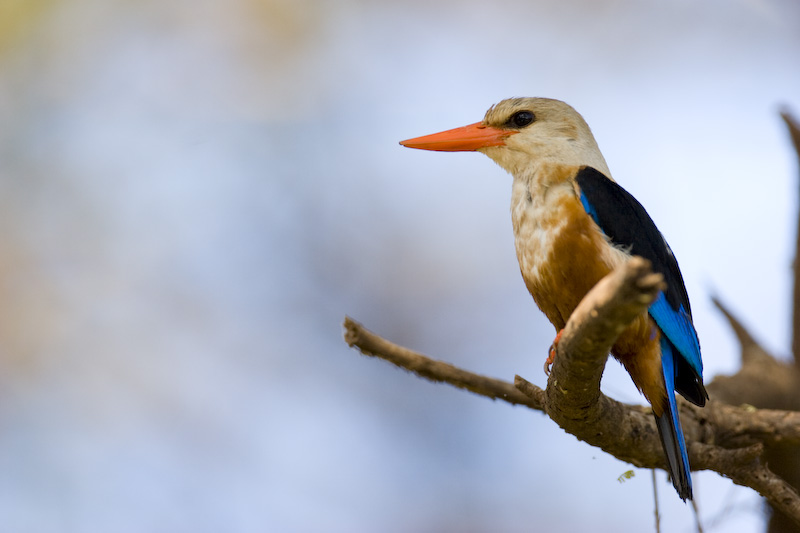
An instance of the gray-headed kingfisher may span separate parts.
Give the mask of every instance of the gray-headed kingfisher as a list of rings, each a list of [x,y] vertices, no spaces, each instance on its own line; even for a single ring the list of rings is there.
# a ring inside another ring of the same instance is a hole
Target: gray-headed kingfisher
[[[587,123],[572,107],[558,100],[539,98],[516,98],[503,101],[490,108],[479,123],[401,142],[403,146],[434,151],[476,151],[484,153],[513,176],[511,211],[516,251],[524,282],[539,308],[557,329],[556,341],[577,304],[598,281],[635,254],[651,261],[653,270],[663,275],[668,288],[619,337],[610,351],[628,371],[634,383],[651,404],[674,486],[682,500],[692,499],[692,486],[687,452],[676,403],[675,391],[696,405],[703,406],[708,397],[702,381],[702,363],[698,337],[693,324],[689,300],[678,264],[667,242],[641,204],[614,181]],[[551,350],[546,369],[555,352]]]

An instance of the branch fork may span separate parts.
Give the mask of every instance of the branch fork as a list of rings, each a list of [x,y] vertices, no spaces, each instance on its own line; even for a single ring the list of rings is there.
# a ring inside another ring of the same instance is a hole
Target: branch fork
[[[544,412],[568,433],[622,460],[643,468],[667,468],[650,408],[625,404],[607,397],[600,390],[600,382],[611,346],[630,323],[648,308],[665,287],[663,276],[652,271],[648,261],[639,257],[633,257],[606,276],[584,297],[569,319],[563,331],[546,389],[541,389],[518,375],[512,383],[475,374],[392,343],[371,332],[349,317],[345,319],[345,341],[363,354],[380,358],[432,381],[443,382],[481,395]],[[763,460],[764,442],[777,439],[783,442],[800,444],[800,414],[730,406],[712,399],[703,410],[679,398],[683,430],[687,440],[690,463],[695,470],[709,469],[728,477],[735,483],[751,487],[767,499],[771,505],[800,525],[800,497],[790,485],[770,471]]]

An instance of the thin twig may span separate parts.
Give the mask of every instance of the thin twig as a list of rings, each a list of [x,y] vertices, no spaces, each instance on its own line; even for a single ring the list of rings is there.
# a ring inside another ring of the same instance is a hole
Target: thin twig
[[[651,477],[653,489],[654,505],[655,525],[655,529],[656,533],[660,533],[660,518],[659,507],[658,494],[656,473],[656,469],[651,469]]]
[[[690,501],[695,519],[695,524],[697,529],[697,533],[703,533],[703,529],[698,506],[697,500],[693,499]]]
[[[540,388],[538,393],[524,394],[512,384],[501,380],[472,373],[445,362],[433,360],[419,353],[393,343],[371,332],[350,317],[346,317],[344,324],[346,342],[352,347],[356,347],[365,355],[378,357],[410,371],[423,378],[436,382],[443,382],[494,399],[500,399],[513,404],[525,405],[534,409],[542,410],[544,393]]]

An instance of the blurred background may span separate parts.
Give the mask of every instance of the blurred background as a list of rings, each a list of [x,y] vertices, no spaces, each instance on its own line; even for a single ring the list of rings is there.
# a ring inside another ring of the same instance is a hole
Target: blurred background
[[[703,345],[707,379],[737,370],[738,346],[708,297],[717,293],[776,353],[788,353],[791,261],[797,206],[797,165],[778,112],[784,105],[800,114],[800,4],[790,0],[641,1],[265,0],[0,0],[0,532],[282,532],[653,531],[651,472],[635,468],[632,480],[617,481],[630,467],[567,435],[543,415],[424,381],[348,348],[341,338],[345,313],[395,342],[480,373],[511,380],[516,372],[543,387],[542,363],[555,332],[528,296],[516,264],[509,213],[510,177],[481,154],[442,154],[403,149],[397,141],[478,121],[490,105],[509,96],[548,96],[568,101],[589,121],[616,179],[646,206],[679,257]],[[764,518],[758,497],[712,473],[698,473],[694,490],[706,531],[760,532]],[[692,531],[694,516],[659,471],[657,478],[663,531]],[[604,379],[605,392],[625,402],[644,401],[613,360]]]

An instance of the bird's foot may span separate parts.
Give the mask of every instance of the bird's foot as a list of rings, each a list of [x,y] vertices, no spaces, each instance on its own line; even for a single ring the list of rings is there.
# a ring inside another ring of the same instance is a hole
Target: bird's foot
[[[551,375],[550,374],[550,367],[553,363],[555,358],[557,347],[563,333],[563,329],[557,333],[555,338],[548,351],[548,356],[545,362],[544,367],[544,371],[547,376]]]

